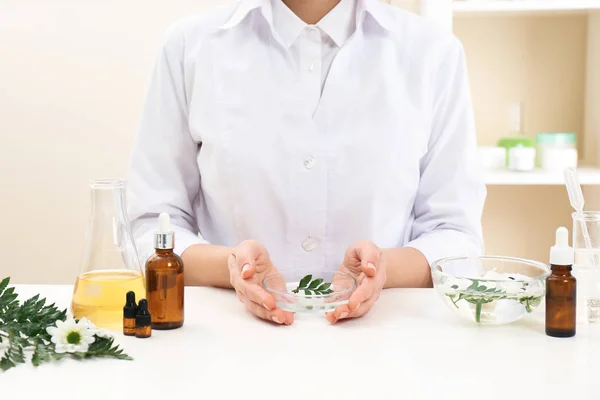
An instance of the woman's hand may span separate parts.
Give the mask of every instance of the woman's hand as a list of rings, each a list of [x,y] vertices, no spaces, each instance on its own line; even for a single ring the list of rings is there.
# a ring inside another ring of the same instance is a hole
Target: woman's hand
[[[294,314],[276,308],[276,302],[274,298],[264,290],[261,283],[264,277],[270,274],[278,272],[271,260],[268,252],[264,246],[260,243],[255,241],[245,241],[238,245],[229,258],[228,263],[230,274],[230,281],[236,292],[239,300],[243,303],[250,312],[260,318],[280,324],[291,325],[294,321]]]
[[[354,244],[348,248],[339,271],[352,275],[357,279],[358,285],[357,289],[350,297],[348,304],[337,307],[333,312],[327,313],[327,318],[329,322],[334,323],[341,319],[360,317],[366,314],[373,306],[379,297],[380,293],[383,288],[386,281],[386,263],[385,258],[381,250],[373,243],[369,241],[362,241]]]

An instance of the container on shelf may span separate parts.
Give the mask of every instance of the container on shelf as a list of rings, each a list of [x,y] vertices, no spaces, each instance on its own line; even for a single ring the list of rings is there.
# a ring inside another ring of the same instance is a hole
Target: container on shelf
[[[508,166],[509,170],[523,172],[527,172],[535,170],[535,160],[536,152],[535,148],[531,147],[526,147],[518,146],[516,147],[511,147],[509,150],[509,162]]]
[[[535,149],[535,144],[534,140],[528,137],[524,136],[516,136],[512,137],[501,137],[497,143],[497,147],[504,147],[506,150],[506,166],[509,166],[510,154],[510,150],[515,147],[526,148],[530,148]]]
[[[545,132],[536,134],[536,139],[537,159],[536,163],[537,167],[550,171],[562,171],[567,168],[577,168],[578,162],[578,156],[576,138],[576,133],[550,132]]]
[[[477,148],[477,164],[479,169],[488,170],[497,170],[506,168],[506,163],[507,153],[506,148],[502,147],[494,146],[483,146]]]

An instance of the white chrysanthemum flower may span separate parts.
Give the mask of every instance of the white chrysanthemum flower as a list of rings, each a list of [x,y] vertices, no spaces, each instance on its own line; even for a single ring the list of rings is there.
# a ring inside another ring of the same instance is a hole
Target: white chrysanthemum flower
[[[84,317],[80,319],[78,323],[85,326],[95,335],[101,338],[111,339],[113,336],[109,331],[102,329],[98,328],[90,321],[86,318]]]
[[[101,338],[109,339],[113,338],[113,336],[109,331],[102,329],[97,329],[96,334],[95,332],[96,336],[97,336]]]
[[[87,352],[90,344],[91,344],[95,341],[94,330],[89,329],[87,322],[79,323],[70,318],[65,321],[57,321],[55,327],[49,327],[45,330],[52,336],[51,340],[55,345],[55,349],[56,353],[62,353]]]
[[[77,323],[85,327],[91,331],[95,333],[95,332],[97,329],[95,325],[89,320],[85,317],[80,318]]]

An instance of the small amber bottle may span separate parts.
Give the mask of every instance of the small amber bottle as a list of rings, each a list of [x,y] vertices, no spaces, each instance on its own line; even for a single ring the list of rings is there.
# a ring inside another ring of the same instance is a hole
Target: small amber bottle
[[[126,295],[126,303],[123,309],[123,334],[129,336],[134,336],[135,334],[136,321],[137,307],[135,299],[135,292],[129,291]]]
[[[152,327],[151,326],[151,315],[148,310],[148,305],[147,300],[143,299],[139,301],[138,311],[136,317],[135,337],[140,338],[147,338],[151,336]]]
[[[562,226],[556,233],[556,243],[551,250],[550,262],[552,271],[546,282],[546,316],[545,331],[548,336],[557,337],[573,337],[576,333],[576,279],[571,273],[574,257],[573,249],[569,247],[568,230]]]
[[[184,322],[184,265],[180,257],[173,252],[174,244],[174,233],[170,228],[169,214],[163,213],[159,217],[159,231],[155,233],[154,238],[155,253],[146,261],[146,288],[149,310],[152,316],[152,329],[173,329],[181,327]]]

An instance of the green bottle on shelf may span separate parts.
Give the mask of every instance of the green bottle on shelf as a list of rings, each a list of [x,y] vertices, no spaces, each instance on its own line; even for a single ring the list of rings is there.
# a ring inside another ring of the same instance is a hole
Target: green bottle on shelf
[[[499,147],[504,147],[506,150],[506,165],[508,168],[509,160],[510,149],[514,147],[528,147],[535,148],[535,142],[532,138],[525,136],[522,130],[522,103],[515,103],[511,105],[510,115],[511,127],[511,136],[503,137],[498,140],[497,145]]]

